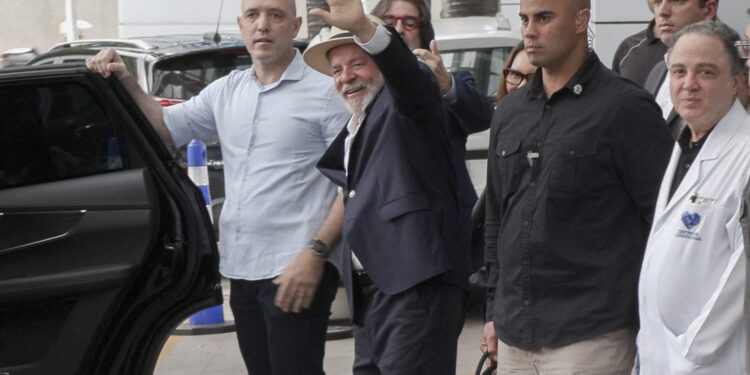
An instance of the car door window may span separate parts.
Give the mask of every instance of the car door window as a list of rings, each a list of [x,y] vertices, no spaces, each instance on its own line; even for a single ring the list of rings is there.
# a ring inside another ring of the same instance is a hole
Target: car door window
[[[75,82],[46,83],[38,85],[30,84],[7,86],[0,90],[0,183],[0,189],[95,174],[123,168],[121,149],[111,121],[93,93],[83,85]]]
[[[230,50],[213,51],[202,53],[195,53],[178,57],[165,59],[157,63],[154,68],[154,81],[152,94],[156,96],[186,100],[196,95],[211,82],[228,74],[233,70],[237,69],[241,70],[249,68],[252,64],[251,58],[244,47]]]

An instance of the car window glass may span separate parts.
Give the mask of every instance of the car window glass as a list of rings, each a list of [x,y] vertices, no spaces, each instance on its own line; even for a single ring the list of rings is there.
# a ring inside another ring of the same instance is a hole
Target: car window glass
[[[121,152],[111,121],[94,95],[80,83],[58,83],[31,84],[8,86],[0,88],[0,189],[63,179],[121,169],[123,165]]]
[[[213,51],[209,53],[192,54],[163,60],[155,64],[152,94],[159,97],[179,99],[188,99],[196,95],[206,86],[213,81],[226,75],[234,69],[246,69],[251,66],[252,61],[245,48],[238,49],[219,51]]]
[[[441,56],[444,64],[449,71],[463,70],[467,70],[471,72],[476,80],[478,90],[485,93],[491,101],[495,101],[504,63],[513,47],[500,47],[494,48],[467,50],[441,51]]]

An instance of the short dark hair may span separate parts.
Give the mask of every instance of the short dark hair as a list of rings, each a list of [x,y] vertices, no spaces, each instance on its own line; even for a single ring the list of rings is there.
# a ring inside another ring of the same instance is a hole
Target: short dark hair
[[[429,44],[435,37],[434,29],[431,23],[431,15],[430,8],[424,0],[380,0],[377,5],[373,9],[371,14],[381,18],[385,15],[393,2],[398,1],[404,1],[413,4],[419,11],[419,16],[421,21],[418,27],[420,42],[420,47],[424,49],[429,49]]]
[[[709,20],[705,20],[683,27],[674,37],[673,43],[668,52],[670,56],[678,40],[682,37],[689,34],[701,34],[713,37],[719,40],[723,44],[725,51],[730,58],[731,72],[733,76],[742,73],[744,65],[738,51],[734,45],[736,41],[740,40],[739,34],[723,22]]]

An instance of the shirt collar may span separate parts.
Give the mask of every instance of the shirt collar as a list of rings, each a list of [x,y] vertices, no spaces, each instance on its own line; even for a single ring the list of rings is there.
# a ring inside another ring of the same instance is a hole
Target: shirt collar
[[[692,151],[696,152],[702,148],[715,126],[710,129],[705,135],[696,142],[691,141],[692,137],[692,133],[689,127],[685,125],[677,141],[684,154]]]
[[[595,76],[599,69],[600,61],[597,55],[593,50],[589,50],[587,58],[574,75],[566,84],[565,86],[552,95],[557,96],[561,91],[566,91],[577,97],[585,94],[587,87]],[[544,96],[544,90],[542,80],[542,69],[538,69],[529,85],[530,87],[528,94],[531,98]]]
[[[298,50],[295,47],[294,52],[295,54],[292,60],[278,81],[266,86],[269,88],[274,87],[281,82],[286,81],[298,81],[302,79],[305,71],[308,67],[304,62],[302,57]],[[252,79],[257,81],[257,77],[254,66],[249,69],[249,73]]]

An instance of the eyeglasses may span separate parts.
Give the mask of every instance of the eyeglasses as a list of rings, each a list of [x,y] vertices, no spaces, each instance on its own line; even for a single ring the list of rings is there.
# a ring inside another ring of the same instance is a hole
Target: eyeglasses
[[[526,75],[516,70],[509,68],[505,68],[507,69],[503,69],[503,74],[506,82],[512,85],[520,85],[524,81],[528,82],[533,78],[534,73],[526,74]]]
[[[407,30],[413,30],[417,28],[421,22],[421,18],[412,16],[399,17],[387,14],[382,17],[383,22],[388,25],[393,26],[400,20],[403,26]]]
[[[745,59],[749,59],[750,57],[750,40],[740,40],[742,41],[738,41],[734,44],[737,49],[740,58]]]

